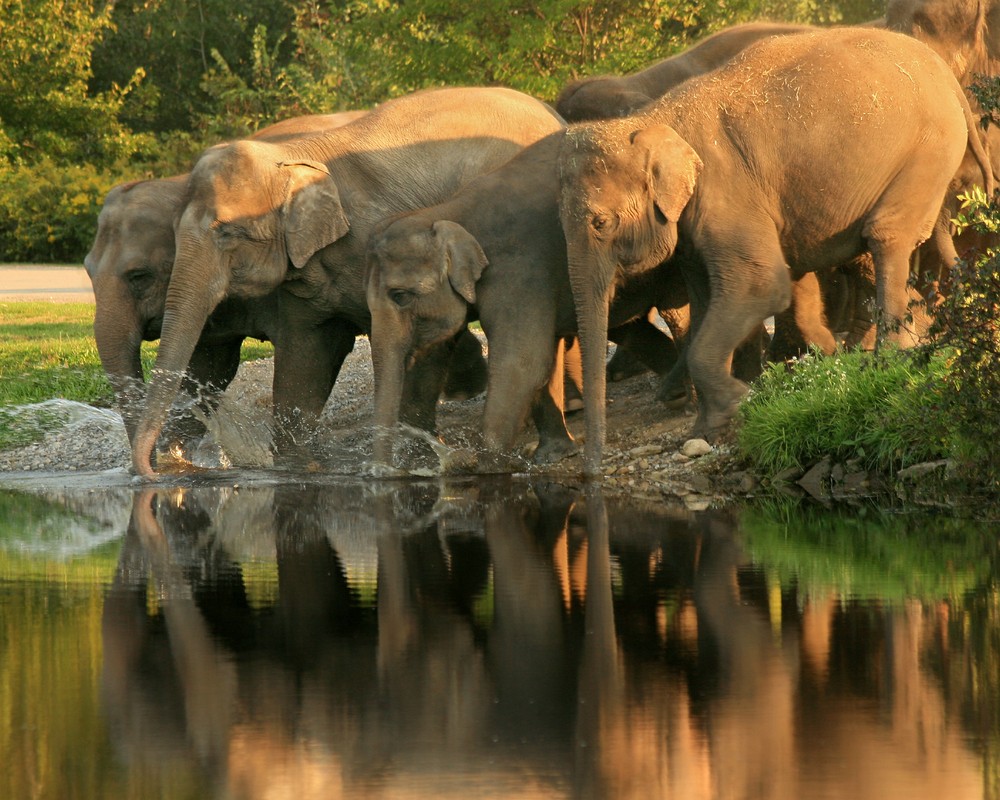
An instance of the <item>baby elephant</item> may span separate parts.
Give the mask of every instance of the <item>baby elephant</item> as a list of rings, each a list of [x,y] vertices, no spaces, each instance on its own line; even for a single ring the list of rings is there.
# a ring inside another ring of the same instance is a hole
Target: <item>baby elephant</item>
[[[376,463],[389,464],[405,369],[416,355],[453,335],[469,320],[479,318],[489,341],[488,383],[482,431],[485,448],[494,452],[510,449],[531,406],[541,439],[534,460],[552,461],[577,451],[562,416],[560,342],[578,330],[568,274],[567,251],[559,216],[559,176],[556,163],[567,132],[561,130],[535,143],[504,165],[472,182],[443,204],[390,218],[373,234],[368,247],[367,296],[372,318],[371,342],[375,379]],[[616,295],[610,314],[612,328],[645,315],[653,305],[668,306],[667,296],[687,303],[678,272],[658,273]],[[675,220],[690,195],[691,182],[678,177],[667,213]],[[678,145],[694,165],[698,156],[678,138]]]

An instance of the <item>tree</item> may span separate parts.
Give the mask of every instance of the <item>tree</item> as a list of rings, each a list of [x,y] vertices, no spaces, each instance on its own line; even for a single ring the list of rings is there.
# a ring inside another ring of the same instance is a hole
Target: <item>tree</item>
[[[4,42],[5,67],[0,73],[0,154],[8,164],[31,163],[47,156],[59,162],[105,164],[132,155],[143,142],[118,120],[122,105],[129,91],[141,80],[142,70],[134,67],[123,82],[96,93],[88,91],[92,48],[110,25],[108,7],[96,13],[90,0],[0,0],[0,41]]]

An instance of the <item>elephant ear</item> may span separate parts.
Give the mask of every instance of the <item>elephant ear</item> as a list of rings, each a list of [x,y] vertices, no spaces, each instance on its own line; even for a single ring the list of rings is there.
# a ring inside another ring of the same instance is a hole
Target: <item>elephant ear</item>
[[[438,220],[432,226],[434,235],[443,248],[445,257],[444,269],[452,288],[470,304],[474,304],[476,300],[475,286],[488,264],[488,260],[479,243],[467,230],[457,223],[445,220]]]
[[[343,237],[349,231],[349,224],[342,206],[337,186],[325,165],[316,161],[280,162],[279,168],[288,171],[288,186],[283,210],[285,243],[289,259],[295,268],[302,268],[311,256],[324,247]]]
[[[704,164],[693,148],[671,127],[664,125],[652,125],[636,132],[632,138],[633,145],[647,153],[647,177],[655,206],[668,221],[676,223],[692,195],[699,175]]]

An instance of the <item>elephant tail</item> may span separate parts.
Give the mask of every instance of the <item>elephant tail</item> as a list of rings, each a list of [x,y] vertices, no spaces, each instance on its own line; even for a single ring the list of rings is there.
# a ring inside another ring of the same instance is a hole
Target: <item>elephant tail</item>
[[[968,146],[975,158],[983,174],[985,194],[988,199],[992,200],[996,186],[996,182],[990,157],[986,150],[979,132],[981,128],[976,121],[964,91],[959,91],[958,95],[966,120],[968,135]]]

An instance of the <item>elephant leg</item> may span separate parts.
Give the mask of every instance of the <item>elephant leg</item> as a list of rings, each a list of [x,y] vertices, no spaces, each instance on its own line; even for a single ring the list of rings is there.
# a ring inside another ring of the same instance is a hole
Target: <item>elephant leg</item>
[[[273,391],[276,434],[275,446],[276,454],[282,463],[291,464],[309,457],[306,447],[310,436],[314,433],[319,417],[332,389],[344,360],[354,347],[355,339],[360,331],[356,326],[343,320],[331,320],[321,325],[290,331],[283,325],[281,335],[275,345]]]
[[[791,299],[791,281],[776,241],[771,260],[762,257],[750,262],[719,261],[709,265],[709,273],[716,276],[711,285],[711,295],[704,318],[693,334],[687,353],[688,367],[698,398],[698,415],[694,428],[694,435],[713,439],[725,429],[747,389],[747,383],[731,375],[734,352],[767,317],[787,307]]]
[[[837,270],[843,285],[845,296],[842,315],[838,321],[838,327],[846,332],[844,346],[849,349],[859,347],[864,350],[873,350],[875,341],[875,325],[872,311],[875,301],[875,290],[874,267],[870,254],[865,254]]]
[[[520,429],[540,390],[547,386],[545,402],[557,407],[543,412],[545,430],[539,434],[555,441],[563,437],[562,433],[552,433],[560,427],[565,431],[565,423],[562,417],[562,360],[559,359],[559,380],[554,379],[553,368],[557,361],[557,341],[550,336],[534,335],[530,328],[522,326],[516,330],[508,329],[487,332],[492,344],[489,361],[490,374],[483,421],[483,437],[486,448],[495,451],[510,450]]]
[[[537,396],[532,406],[533,420],[539,435],[539,442],[533,457],[534,462],[538,464],[550,464],[577,453],[578,448],[566,426],[564,412],[566,375],[568,370],[579,370],[579,344],[574,336],[569,343],[564,339],[560,339],[557,345],[552,370],[547,385]],[[567,357],[576,346],[576,367],[567,367],[567,361],[573,361]]]
[[[912,249],[897,241],[876,241],[869,244],[869,249],[874,263],[876,296],[878,315],[876,335],[876,349],[887,343],[908,348],[918,343],[918,337],[908,316],[909,297],[907,287]]]
[[[582,359],[579,338],[574,336],[564,338],[563,343],[564,382],[563,409],[565,414],[580,411],[584,409],[583,394]]]
[[[750,383],[759,378],[763,370],[763,356],[769,345],[768,335],[763,323],[759,323],[735,350],[732,365],[732,375],[745,383]]]
[[[433,434],[436,427],[436,407],[444,386],[449,377],[448,369],[450,363],[454,363],[454,353],[459,337],[439,343],[421,352],[419,356],[407,370],[405,375],[400,412],[400,422]]]
[[[659,375],[664,375],[672,368],[677,359],[677,348],[672,338],[655,325],[648,315],[609,330],[609,336],[618,346],[608,365],[607,374],[609,380],[620,380],[650,369]],[[655,309],[649,312],[650,316],[657,313]]]
[[[466,328],[457,336],[449,367],[447,379],[444,389],[444,396],[450,400],[459,400],[470,399],[485,391],[488,379],[488,370],[481,343],[476,335]]]

